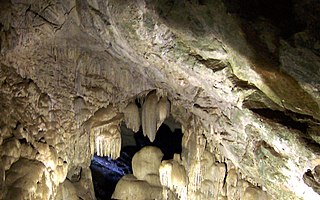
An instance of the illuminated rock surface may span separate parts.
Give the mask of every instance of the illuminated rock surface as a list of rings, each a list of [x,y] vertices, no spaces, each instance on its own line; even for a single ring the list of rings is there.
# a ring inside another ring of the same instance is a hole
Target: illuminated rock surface
[[[180,156],[162,160],[160,152],[148,155],[149,160],[157,159],[157,165],[147,169],[144,164],[133,161],[133,175],[126,175],[119,182],[114,195],[120,199],[132,194],[136,199],[320,199],[320,136],[320,46],[319,35],[320,19],[320,3],[315,0],[297,1],[220,0],[150,1],[111,0],[29,1],[5,0],[0,3],[0,199],[96,199],[89,167],[94,154],[116,158],[121,154],[121,125],[125,125],[136,133],[142,126],[143,134],[157,143],[157,131],[167,116],[181,124],[183,136]]]

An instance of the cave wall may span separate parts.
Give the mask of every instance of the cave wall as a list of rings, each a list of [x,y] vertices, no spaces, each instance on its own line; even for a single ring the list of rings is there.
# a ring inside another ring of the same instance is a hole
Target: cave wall
[[[74,198],[95,199],[89,167],[94,152],[103,155],[118,156],[119,124],[123,121],[135,131],[140,122],[127,120],[137,118],[137,111],[127,111],[128,106],[137,99],[144,103],[150,96],[150,91],[155,90],[157,94],[149,105],[149,110],[160,105],[157,98],[166,97],[171,103],[170,112],[183,127],[183,139],[181,160],[174,160],[185,169],[188,181],[187,197],[192,199],[223,198],[244,198],[246,189],[257,195],[278,199],[318,199],[319,179],[315,169],[320,163],[319,151],[320,83],[319,37],[316,30],[319,24],[318,3],[312,0],[303,2],[295,1],[271,2],[266,5],[254,0],[249,2],[220,0],[212,1],[130,1],[126,0],[108,1],[91,0],[83,1],[1,1],[0,22],[0,84],[0,132],[1,163],[0,170],[1,188],[0,199],[70,199]],[[163,119],[157,121],[155,115],[147,115],[154,118],[147,127],[145,117],[141,118],[142,127],[152,130],[145,134],[152,140],[153,130]],[[217,165],[225,167],[224,175],[211,180]],[[174,197],[176,189],[164,184],[171,192]],[[311,9],[308,13],[302,11],[301,7]],[[260,7],[274,11],[268,13]]]

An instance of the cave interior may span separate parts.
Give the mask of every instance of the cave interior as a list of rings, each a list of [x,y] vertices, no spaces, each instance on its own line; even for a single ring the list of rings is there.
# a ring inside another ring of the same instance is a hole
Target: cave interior
[[[127,199],[200,200],[206,199],[223,200],[301,200],[320,200],[320,0],[153,0],[34,0],[30,1],[0,0],[0,200],[80,200]]]

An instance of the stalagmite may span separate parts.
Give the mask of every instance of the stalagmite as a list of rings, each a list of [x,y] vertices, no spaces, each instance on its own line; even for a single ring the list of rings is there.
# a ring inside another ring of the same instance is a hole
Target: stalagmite
[[[134,132],[138,132],[141,124],[139,112],[139,110],[136,104],[134,103],[130,103],[124,110],[124,120],[128,129],[129,127]]]
[[[149,184],[145,181],[137,179],[136,177],[130,174],[123,177],[122,177],[116,186],[115,190],[112,196],[113,199],[119,199],[123,200],[128,199],[146,200],[153,199],[162,199],[162,188],[160,187],[153,186]]]
[[[22,158],[17,161],[17,162],[13,164],[12,168],[7,174],[6,184],[8,188],[8,192],[5,195],[5,199],[15,200],[22,199],[50,199],[52,196],[52,187],[50,174],[43,164],[38,161],[34,161]]]
[[[187,198],[187,189],[188,181],[186,173],[185,168],[175,160],[163,160],[161,164],[159,170],[160,177],[160,181],[162,185],[169,188],[177,194],[180,200],[186,200]],[[165,200],[166,193],[164,193],[164,198]]]
[[[11,138],[7,140],[0,146],[0,150],[1,166],[2,166],[4,170],[8,170],[11,166],[14,163],[18,160],[21,154],[21,145],[18,140],[14,138]]]
[[[150,183],[148,184],[157,183],[157,185],[160,185],[159,174],[159,168],[163,154],[161,150],[159,148],[151,146],[146,146],[136,153],[132,159],[132,165],[133,175],[140,180],[144,180],[148,182]],[[152,182],[150,182],[150,178],[153,178]],[[156,178],[158,180],[153,180]],[[154,176],[152,175],[156,175],[156,177]]]
[[[117,184],[114,192],[111,198],[120,199],[156,199],[162,199],[162,193],[163,189],[160,182],[159,175],[159,168],[163,154],[159,148],[151,146],[146,146],[136,153],[132,159],[132,165],[133,175],[130,174],[123,176]],[[168,196],[172,197],[172,193],[168,192]]]
[[[143,134],[149,138],[152,143],[154,141],[156,136],[157,122],[158,114],[157,112],[158,98],[155,91],[149,93],[145,101],[142,106],[142,124]]]

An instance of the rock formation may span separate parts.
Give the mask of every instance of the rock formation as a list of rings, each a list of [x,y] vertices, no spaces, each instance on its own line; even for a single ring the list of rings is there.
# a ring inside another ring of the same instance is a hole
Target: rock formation
[[[302,199],[320,199],[320,152],[320,34],[320,3],[316,0],[300,1],[296,0],[270,1],[248,0],[166,0],[160,1],[134,0],[66,0],[35,1],[2,0],[0,6],[0,199],[95,199],[91,173],[89,166],[94,154],[116,158],[120,155],[121,143],[120,125],[124,124],[135,132],[142,126],[143,132],[152,142],[166,117],[171,116],[182,126],[182,152],[171,160],[161,160],[160,152],[151,154],[150,160],[157,159],[157,166],[149,176],[144,166],[133,165],[134,175],[126,175],[118,183],[115,196],[123,198],[121,191],[125,190],[139,199]],[[138,175],[136,169],[146,174]]]

